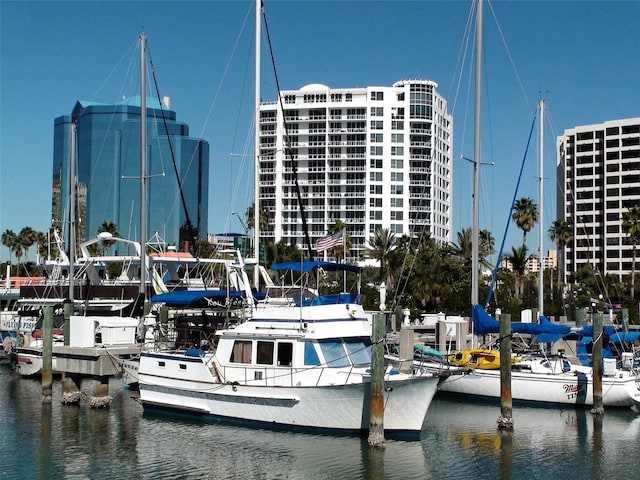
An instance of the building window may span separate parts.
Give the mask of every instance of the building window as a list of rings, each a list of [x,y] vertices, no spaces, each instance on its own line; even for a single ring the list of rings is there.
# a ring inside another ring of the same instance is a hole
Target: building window
[[[403,168],[403,159],[398,159],[392,158],[391,161],[391,167],[400,169]]]
[[[372,91],[371,94],[371,100],[374,101],[381,101],[384,99],[384,95],[383,92],[379,91]]]
[[[383,147],[381,146],[371,146],[370,149],[370,154],[372,155],[376,155],[380,156],[383,155]]]
[[[403,143],[404,141],[404,134],[402,133],[393,133],[391,136],[391,142],[394,143]]]
[[[382,220],[382,211],[376,210],[371,210],[369,213],[369,219],[372,220]]]
[[[371,185],[370,184],[369,189],[370,194],[375,195],[382,195],[382,185]]]
[[[392,146],[391,149],[391,155],[397,156],[401,156],[404,155],[404,147],[402,146]]]
[[[377,117],[383,116],[383,107],[371,107],[370,112],[371,116],[379,116]]]
[[[383,128],[383,121],[377,120],[372,120],[371,123],[371,129],[374,130],[382,130]]]
[[[370,198],[369,201],[369,206],[373,208],[382,208],[382,198]]]
[[[401,235],[403,234],[403,225],[401,224],[391,224],[390,227],[390,229],[393,233]]]
[[[402,195],[403,193],[403,186],[401,185],[391,185],[391,194]]]
[[[382,172],[370,172],[370,181],[377,181],[382,182]]]
[[[391,203],[391,208],[403,208],[403,198],[397,198],[393,197],[390,199]]]
[[[392,123],[392,130],[404,130],[404,121],[398,120],[393,120]]]
[[[370,141],[373,143],[379,143],[383,142],[383,134],[381,133],[371,133],[370,137]]]
[[[380,158],[371,158],[370,161],[370,167],[373,168],[383,168],[383,160]]]
[[[402,221],[403,219],[403,212],[401,211],[391,211],[391,220],[398,221]]]
[[[402,182],[403,180],[403,172],[391,172],[391,181],[394,182]]]

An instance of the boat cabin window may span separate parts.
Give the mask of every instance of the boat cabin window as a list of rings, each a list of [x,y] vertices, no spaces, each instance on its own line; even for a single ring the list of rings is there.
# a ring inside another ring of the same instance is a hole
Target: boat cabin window
[[[288,367],[292,366],[293,348],[293,343],[289,342],[281,342],[283,343],[278,343],[277,348],[277,365],[280,366],[288,366]]]
[[[263,365],[273,365],[274,351],[274,342],[262,341],[257,341],[257,354],[256,363]]]
[[[230,358],[230,362],[235,363],[244,363],[249,364],[251,363],[252,349],[252,342],[243,340],[236,340],[233,347]]]
[[[320,365],[320,361],[317,353],[314,346],[313,342],[309,341],[305,341],[304,346],[304,365]]]
[[[369,365],[371,362],[371,340],[367,336],[359,339],[345,339],[345,346],[354,365]]]
[[[348,357],[340,339],[334,339],[332,340],[323,340],[319,342],[320,347],[325,359],[326,364],[333,367],[348,366],[350,365]]]

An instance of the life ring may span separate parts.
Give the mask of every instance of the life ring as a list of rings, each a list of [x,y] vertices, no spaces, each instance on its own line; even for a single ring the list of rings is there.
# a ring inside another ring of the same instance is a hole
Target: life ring
[[[3,341],[2,346],[3,344],[3,349],[4,351],[7,355],[11,353],[16,344],[17,343],[15,338],[11,336],[7,336]]]

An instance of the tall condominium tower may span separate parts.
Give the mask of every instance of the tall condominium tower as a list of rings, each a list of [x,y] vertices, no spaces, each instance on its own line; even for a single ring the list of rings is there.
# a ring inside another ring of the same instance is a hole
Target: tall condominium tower
[[[450,242],[452,234],[452,118],[447,109],[447,101],[436,91],[437,83],[427,80],[402,80],[390,87],[334,88],[314,83],[298,90],[282,91],[278,102],[263,103],[260,108],[259,197],[260,209],[269,212],[269,226],[260,236],[264,239],[306,247],[296,182],[298,186],[312,247],[338,221],[345,223],[350,240],[350,250],[346,257],[354,261],[364,258],[368,240],[381,228],[399,235],[417,236],[427,231],[438,242]]]
[[[54,129],[53,188],[53,224],[64,232],[68,231],[70,186],[69,173],[72,144],[71,127],[75,125],[77,143],[77,241],[94,238],[103,222],[113,222],[123,238],[139,241],[143,236],[147,242],[156,231],[167,243],[183,247],[192,237],[186,230],[187,212],[197,238],[207,238],[208,218],[208,192],[209,146],[206,141],[189,137],[189,126],[176,120],[176,113],[168,109],[168,104],[161,107],[157,99],[147,98],[147,183],[146,217],[148,230],[144,236],[140,232],[140,99],[138,95],[113,104],[103,104],[79,101],[70,115],[56,118]],[[187,207],[183,207],[182,196]]]
[[[613,274],[620,278],[631,273],[632,265],[632,243],[622,229],[622,214],[630,207],[640,204],[640,117],[608,121],[600,124],[579,126],[565,131],[557,140],[558,218],[566,220],[572,230],[573,237],[561,261],[567,276],[571,279],[574,273],[583,265],[589,264],[602,275]]]

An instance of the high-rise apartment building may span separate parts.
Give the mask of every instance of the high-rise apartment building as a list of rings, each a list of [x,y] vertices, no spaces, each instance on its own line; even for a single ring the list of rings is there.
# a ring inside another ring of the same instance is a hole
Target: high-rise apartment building
[[[70,115],[56,118],[54,129],[53,188],[53,225],[66,233],[68,229],[70,186],[69,173],[72,143],[72,125],[76,126],[77,162],[77,233],[78,241],[94,237],[103,222],[113,222],[122,237],[140,242],[140,99],[138,95],[113,104],[107,104],[79,101]],[[189,126],[176,120],[176,113],[169,109],[168,101],[161,107],[157,99],[147,98],[147,162],[146,241],[156,232],[169,244],[184,247],[183,241],[190,241],[190,235],[186,232],[187,216],[181,200],[183,195],[191,224],[195,229],[197,238],[207,239],[209,150],[208,142],[189,136]]]
[[[630,207],[640,204],[640,117],[608,121],[600,124],[579,126],[565,131],[557,140],[558,218],[565,219],[572,229],[573,238],[562,260],[564,270],[569,278],[583,265],[590,264],[602,275],[612,274],[622,278],[632,272],[632,243],[622,229],[622,214]]]
[[[438,242],[450,242],[452,234],[452,117],[447,110],[447,102],[437,91],[437,83],[427,80],[402,80],[390,87],[334,88],[318,84],[307,85],[299,90],[281,91],[279,102],[263,103],[260,108],[259,192],[261,208],[270,212],[269,228],[260,235],[264,239],[306,246],[296,187],[297,179],[312,246],[339,220],[345,223],[350,240],[349,260],[363,259],[368,241],[378,229],[387,229],[399,236],[404,234],[415,236],[427,231]]]

